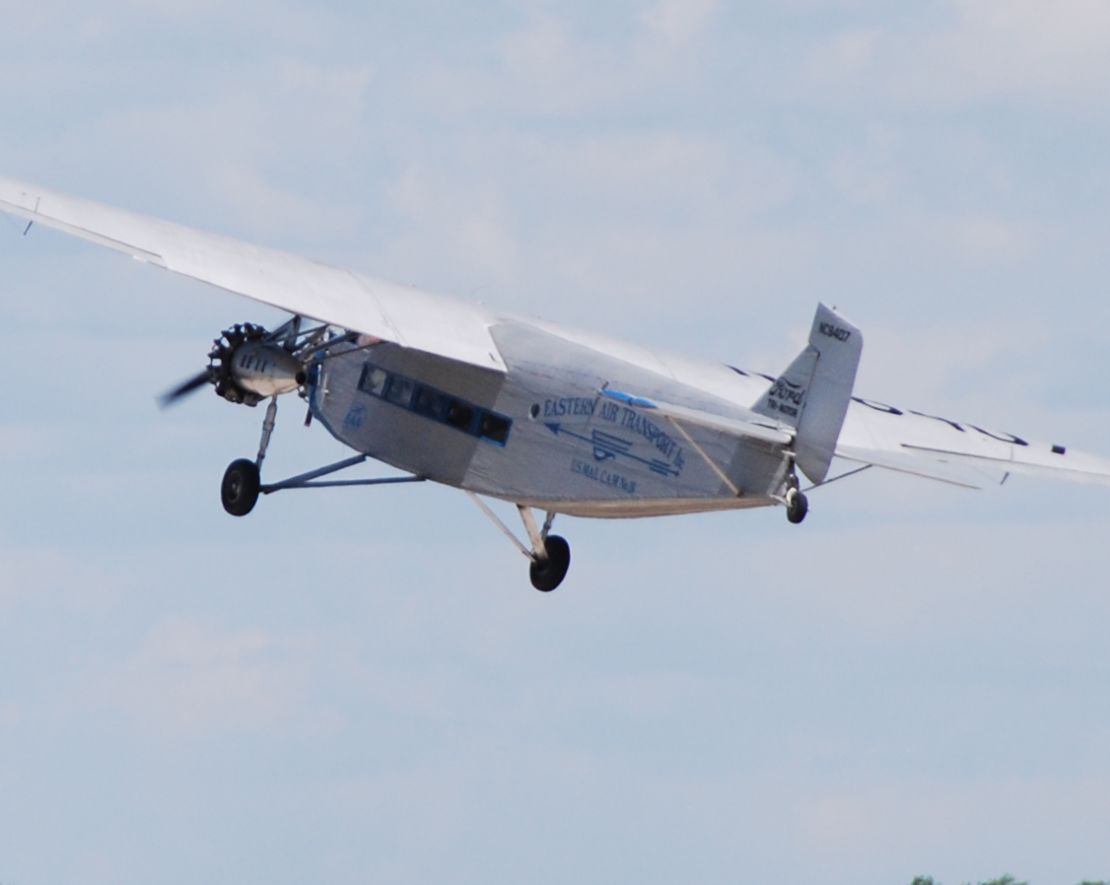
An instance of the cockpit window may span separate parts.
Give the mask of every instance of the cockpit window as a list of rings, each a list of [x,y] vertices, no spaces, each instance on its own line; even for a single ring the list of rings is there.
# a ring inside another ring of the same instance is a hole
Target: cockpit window
[[[364,368],[359,387],[365,392],[375,396],[382,397],[388,380],[388,374],[382,369],[368,363]]]

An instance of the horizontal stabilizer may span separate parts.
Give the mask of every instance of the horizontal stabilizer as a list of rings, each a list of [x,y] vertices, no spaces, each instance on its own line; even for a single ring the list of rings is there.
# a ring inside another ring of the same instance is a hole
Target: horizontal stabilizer
[[[955,463],[949,459],[923,458],[911,452],[893,452],[847,446],[838,447],[836,457],[857,464],[878,467],[887,470],[969,489],[977,490],[1003,484],[1009,472],[994,465],[980,465],[964,463]]]
[[[836,456],[855,462],[973,487],[984,487],[1001,484],[1011,474],[1027,475],[1076,483],[1110,486],[1110,459],[1075,450],[1063,445],[1034,441],[1022,435],[986,429],[981,425],[888,405],[877,401],[858,398],[853,403],[836,450]]]
[[[1080,452],[1054,453],[1056,460],[1052,462],[1042,458],[1036,460],[1024,458],[1017,451],[1012,458],[995,457],[946,449],[939,449],[905,444],[904,448],[909,452],[924,458],[944,459],[950,462],[1011,473],[1051,478],[1077,483],[1110,486],[1110,461]]]

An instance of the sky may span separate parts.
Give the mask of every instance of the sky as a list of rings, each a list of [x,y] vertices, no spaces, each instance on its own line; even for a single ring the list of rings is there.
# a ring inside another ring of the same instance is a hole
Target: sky
[[[275,312],[53,233],[0,220],[6,378],[0,429],[0,884],[66,883],[731,881],[887,885],[926,873],[947,884],[1014,874],[1038,885],[1110,877],[1110,653],[1106,490],[1019,478],[978,494],[875,471],[814,493],[807,523],[790,527],[780,509],[622,522],[559,519],[574,553],[567,582],[550,596],[531,590],[524,561],[459,491],[428,485],[273,495],[242,521],[223,514],[217,488],[227,462],[255,452],[262,415],[205,393],[162,413],[155,396],[204,366],[211,338],[235,321],[275,322]],[[868,397],[1109,455],[1110,7],[1097,0],[944,0],[923,5],[860,0],[381,3],[0,0],[0,173],[487,304],[761,371],[782,369],[803,344],[817,300],[835,304],[866,336],[857,390]],[[276,477],[340,458],[344,450],[286,400],[265,468]]]

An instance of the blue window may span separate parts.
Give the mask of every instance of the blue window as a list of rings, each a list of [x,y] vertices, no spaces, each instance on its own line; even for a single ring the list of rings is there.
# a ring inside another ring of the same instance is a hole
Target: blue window
[[[411,412],[499,446],[506,446],[511,428],[511,419],[400,374],[383,369],[371,363],[365,363],[358,385],[361,391]]]

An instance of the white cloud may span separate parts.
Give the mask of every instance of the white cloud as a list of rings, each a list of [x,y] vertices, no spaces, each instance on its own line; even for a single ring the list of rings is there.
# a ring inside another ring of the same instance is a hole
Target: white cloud
[[[1010,260],[1027,255],[1038,246],[1043,239],[1033,230],[1009,219],[979,215],[953,219],[945,225],[954,247],[986,260]]]
[[[951,0],[933,11],[939,14],[911,28],[891,17],[873,13],[858,23],[818,37],[807,49],[800,87],[842,103],[866,102],[901,107],[958,106],[993,100],[1012,102],[1053,102],[1056,107],[1083,106],[1094,110],[1110,88],[1110,8],[1097,0],[1068,0],[1050,5],[1031,0]]]
[[[720,5],[719,0],[659,0],[642,14],[643,25],[652,33],[659,36],[672,43],[685,44],[698,37],[709,27]]]
[[[843,152],[832,159],[831,172],[833,183],[849,200],[860,203],[887,204],[896,198],[905,185],[898,166],[899,152],[902,147],[900,133],[891,127],[874,123],[862,134],[862,145]]]
[[[932,59],[939,64],[949,57],[958,75],[966,78],[969,90],[983,94],[1006,93],[1013,97],[1028,91],[1067,99],[1066,92],[1076,91],[1082,94],[1106,94],[1106,76],[1110,73],[1110,7],[1099,0],[1065,0],[1047,5],[1036,0],[957,0],[955,6],[957,21],[951,33],[941,38],[933,48]]]
[[[469,184],[461,184],[453,168],[444,168],[433,157],[421,164],[415,158],[385,187],[385,196],[402,223],[388,242],[397,264],[409,263],[414,272],[424,263],[420,255],[435,252],[439,263],[450,262],[479,285],[491,283],[504,285],[518,268],[517,240],[503,197],[494,181],[494,166],[507,158],[499,154],[469,170]],[[455,157],[456,162],[470,163],[475,156]],[[406,256],[398,259],[396,253]]]
[[[318,644],[310,636],[281,635],[259,628],[229,629],[188,618],[174,618],[155,624],[126,662],[109,671],[97,691],[101,701],[117,707],[142,726],[164,733],[196,737],[217,733],[281,728],[314,731],[333,727],[336,719],[310,704],[311,666]]]
[[[18,620],[22,608],[38,608],[46,599],[57,618],[86,617],[91,613],[111,610],[135,584],[127,574],[121,574],[111,562],[57,542],[31,542],[3,536],[0,540],[0,559],[3,563],[3,572],[0,576],[0,608],[11,622]]]
[[[616,49],[591,43],[574,35],[567,21],[544,14],[503,39],[501,54],[502,69],[497,89],[503,95],[510,96],[517,107],[545,114],[575,114],[610,105],[630,90],[632,73],[627,59]]]
[[[871,75],[886,38],[883,28],[873,26],[848,29],[817,39],[810,48],[802,70],[808,81],[817,84],[832,82],[857,82],[863,77]]]
[[[1085,866],[1098,862],[1090,847],[1097,822],[1110,812],[1106,792],[1110,784],[1103,771],[1084,778],[981,777],[965,784],[924,777],[897,787],[876,787],[854,783],[850,789],[816,794],[799,803],[797,811],[812,852],[839,869],[861,853],[871,853],[878,844],[885,847],[876,859],[893,875],[898,875],[898,859],[918,865],[900,873],[907,882],[914,873],[929,873],[942,882],[985,879],[1011,869],[1032,881],[1070,881],[1098,874]],[[979,850],[969,849],[961,836],[969,831],[979,833]],[[1035,847],[1047,841],[1054,845],[1055,860],[1049,860]],[[921,723],[943,734],[949,723]],[[1069,831],[1055,825],[1064,818],[1077,822]],[[999,744],[1006,744],[1005,723],[999,723]],[[1013,812],[1002,825],[1003,809]]]

